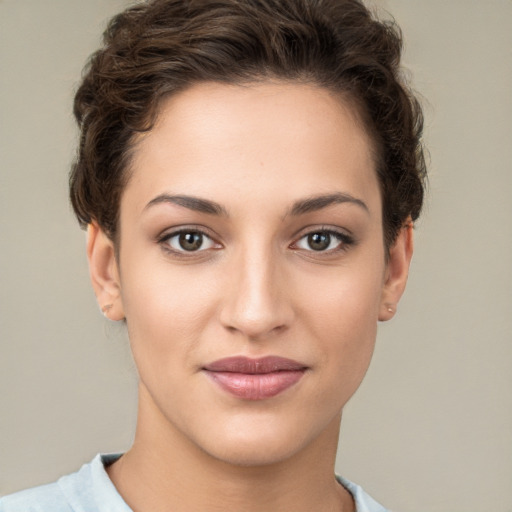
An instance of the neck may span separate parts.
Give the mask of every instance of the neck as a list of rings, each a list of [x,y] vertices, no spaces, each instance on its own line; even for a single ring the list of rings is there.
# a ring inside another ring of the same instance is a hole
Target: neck
[[[350,512],[354,510],[351,495],[334,480],[334,466],[339,430],[339,417],[335,418],[324,432],[312,442],[288,458],[263,465],[237,465],[218,459],[205,452],[165,419],[149,397],[146,390],[141,387],[139,399],[139,417],[134,444],[131,449],[107,470],[110,477],[120,493],[134,512],[151,512],[190,511],[212,512],[228,510],[250,512],[263,510],[304,512],[313,510]]]

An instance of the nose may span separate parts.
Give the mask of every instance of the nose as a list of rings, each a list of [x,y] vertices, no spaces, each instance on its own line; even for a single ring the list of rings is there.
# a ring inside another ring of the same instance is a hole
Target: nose
[[[290,298],[290,291],[286,274],[269,252],[263,252],[240,255],[229,271],[230,277],[225,292],[222,310],[220,316],[222,325],[232,333],[238,333],[251,340],[259,340],[286,330],[290,325],[293,319],[293,309]]]

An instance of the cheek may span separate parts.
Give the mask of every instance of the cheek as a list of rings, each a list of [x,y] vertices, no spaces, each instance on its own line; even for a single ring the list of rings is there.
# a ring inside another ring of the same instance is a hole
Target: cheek
[[[146,267],[134,255],[133,266],[126,260],[122,280],[122,298],[132,349],[138,366],[150,361],[152,365],[171,365],[177,354],[194,353],[200,334],[204,329],[215,307],[214,290],[209,282],[207,272],[201,272],[191,267],[173,267],[163,258],[159,258]],[[151,267],[151,271],[144,270]]]
[[[363,267],[359,273],[347,268],[333,269],[332,275],[325,275],[320,281],[317,277],[295,294],[302,297],[302,307],[297,316],[321,348],[321,364],[325,369],[329,379],[343,379],[347,385],[347,391],[354,392],[367,370],[373,351],[376,337],[382,282],[382,268],[375,266],[373,270],[369,266]]]
[[[328,271],[305,277],[301,275],[300,288],[294,292],[302,306],[301,314],[316,319],[315,324],[334,330],[343,329],[347,335],[353,330],[358,331],[369,325],[377,325],[382,285],[383,267],[375,265],[360,265],[358,269],[346,267],[333,268]]]

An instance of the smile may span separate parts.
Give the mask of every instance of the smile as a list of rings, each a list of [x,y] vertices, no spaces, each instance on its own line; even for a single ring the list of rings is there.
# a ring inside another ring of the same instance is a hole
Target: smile
[[[203,369],[204,373],[225,391],[239,398],[247,400],[261,400],[273,397],[281,393],[298,382],[307,370],[307,366],[289,359],[273,356],[269,356],[258,359],[253,359],[245,357],[232,357],[219,360],[207,365]]]

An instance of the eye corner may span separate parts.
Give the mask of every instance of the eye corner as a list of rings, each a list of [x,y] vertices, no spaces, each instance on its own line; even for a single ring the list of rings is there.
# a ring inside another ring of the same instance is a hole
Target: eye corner
[[[208,251],[221,249],[223,247],[221,243],[216,240],[212,235],[202,228],[185,226],[168,230],[155,239],[157,243],[165,252],[181,258],[186,258],[204,256]]]
[[[323,226],[311,229],[303,233],[291,243],[289,247],[293,250],[306,252],[312,255],[325,256],[337,254],[345,251],[356,243],[354,236],[344,230]]]

